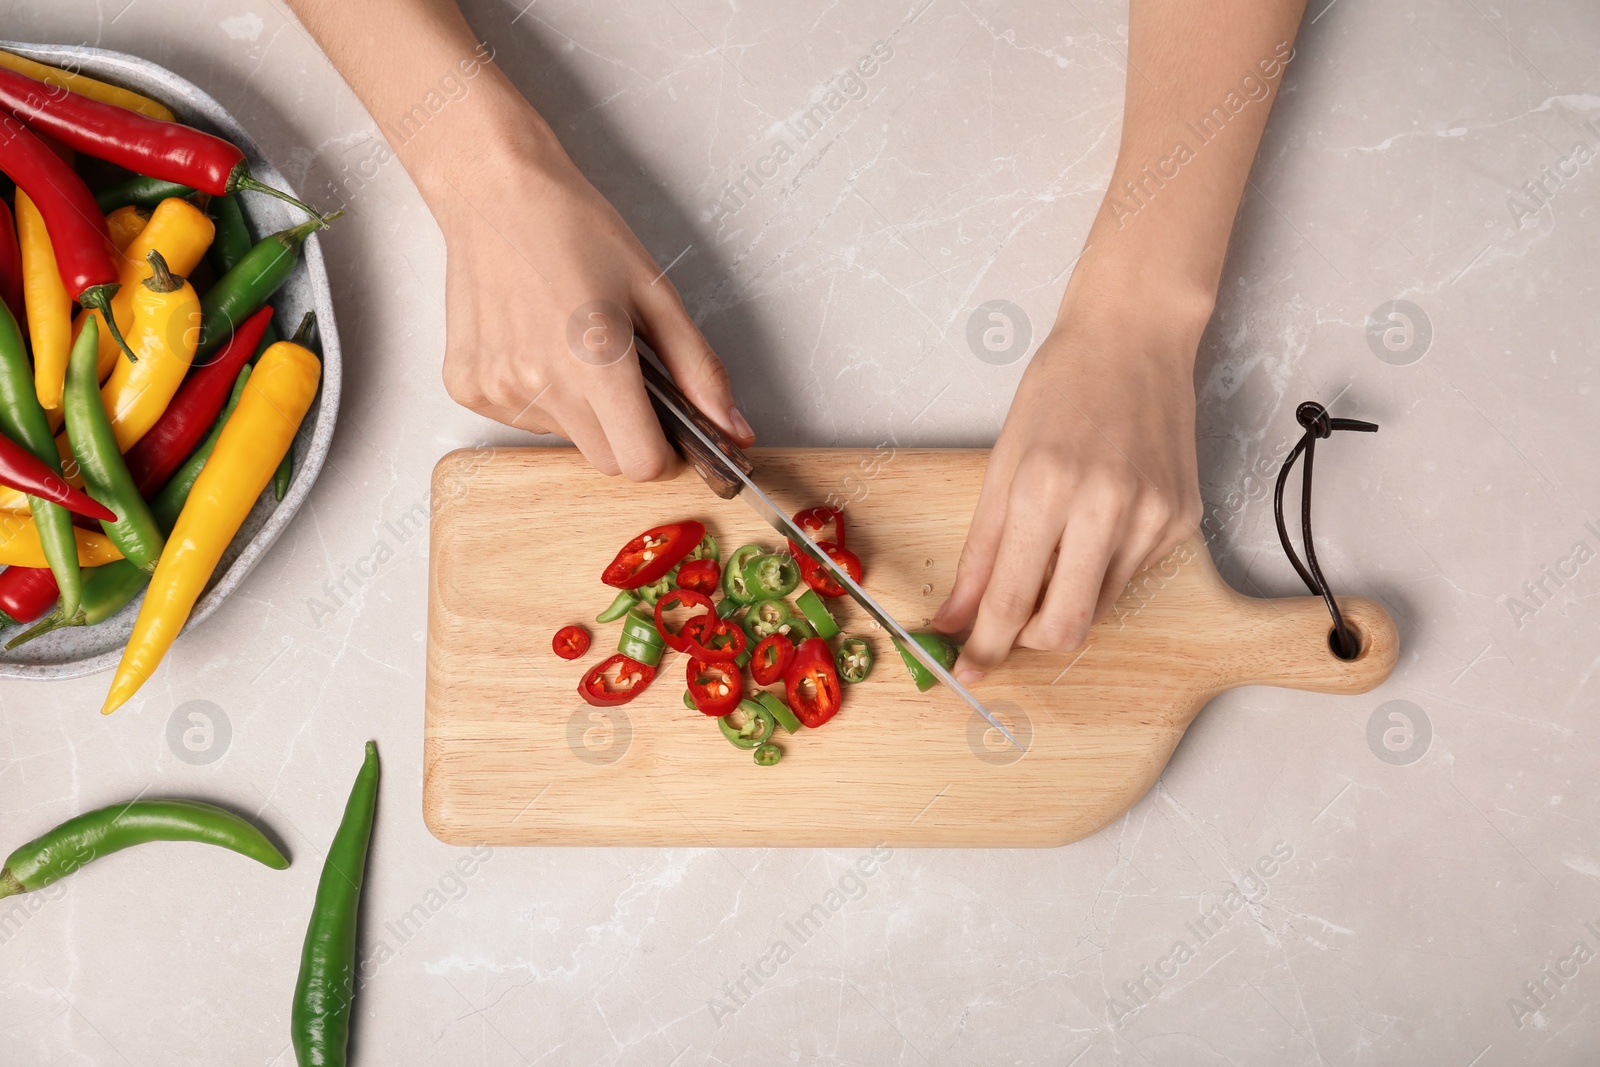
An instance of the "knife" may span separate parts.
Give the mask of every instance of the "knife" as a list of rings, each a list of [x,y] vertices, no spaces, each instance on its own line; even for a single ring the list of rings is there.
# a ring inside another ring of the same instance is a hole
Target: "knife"
[[[696,408],[640,347],[639,364],[646,386],[666,434],[711,489],[722,499],[739,498],[818,565],[898,643],[938,680],[954,692],[1022,752],[1026,750],[1003,723],[919,643],[802,529],[792,521],[752,479],[753,463],[703,412]]]

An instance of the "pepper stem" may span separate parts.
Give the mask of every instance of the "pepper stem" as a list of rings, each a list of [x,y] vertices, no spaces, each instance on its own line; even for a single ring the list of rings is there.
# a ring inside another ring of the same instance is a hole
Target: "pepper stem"
[[[26,893],[27,889],[8,867],[0,870],[0,898]]]
[[[49,615],[29,629],[14,638],[5,645],[6,650],[12,650],[29,641],[58,629],[70,626],[87,625],[87,615],[81,608],[71,617],[64,616],[58,608]],[[0,888],[3,888],[3,875],[0,875]],[[7,895],[0,891],[0,897]]]
[[[151,277],[144,280],[142,284],[153,293],[171,293],[181,288],[184,280],[172,274],[163,256],[156,250],[151,250],[146,258],[153,272]]]
[[[260,192],[274,197],[299,208],[314,219],[324,219],[323,215],[309,205],[287,193],[259,181],[249,173],[247,161],[241,160],[235,167],[229,177],[225,191],[229,193],[244,190]]]
[[[102,319],[113,339],[132,363],[138,363],[138,357],[131,350],[122,335],[111,309],[111,299],[120,288],[120,283],[104,283],[84,289],[78,296],[78,302],[82,306],[99,312]]]
[[[291,343],[304,347],[309,346],[315,322],[315,311],[308,311],[302,319],[295,333],[291,339]]]

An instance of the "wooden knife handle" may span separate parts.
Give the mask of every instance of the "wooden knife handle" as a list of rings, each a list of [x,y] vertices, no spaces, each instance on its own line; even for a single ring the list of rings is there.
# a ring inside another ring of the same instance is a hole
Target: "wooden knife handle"
[[[722,499],[731,499],[743,489],[743,483],[734,471],[734,466],[747,475],[754,469],[751,460],[717,425],[687,399],[667,374],[641,353],[639,363],[644,379],[669,398],[717,448],[711,449],[691,431],[651,392],[651,399],[667,437],[713,491]]]

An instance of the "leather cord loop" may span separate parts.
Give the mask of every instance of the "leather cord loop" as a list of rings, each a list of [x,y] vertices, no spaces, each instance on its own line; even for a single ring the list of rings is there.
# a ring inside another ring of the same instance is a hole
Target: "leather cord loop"
[[[1346,623],[1317,561],[1312,534],[1311,511],[1314,453],[1316,441],[1330,437],[1337,430],[1377,432],[1378,424],[1357,420],[1331,417],[1321,404],[1309,401],[1300,404],[1296,410],[1297,423],[1306,431],[1285,459],[1276,482],[1274,501],[1275,520],[1281,544],[1289,560],[1312,594],[1323,597],[1334,623],[1331,638],[1333,650],[1341,659],[1354,659],[1360,652],[1359,641]],[[1291,544],[1284,517],[1283,495],[1289,474],[1303,452],[1305,458],[1301,494],[1301,529],[1306,558],[1304,565]]]

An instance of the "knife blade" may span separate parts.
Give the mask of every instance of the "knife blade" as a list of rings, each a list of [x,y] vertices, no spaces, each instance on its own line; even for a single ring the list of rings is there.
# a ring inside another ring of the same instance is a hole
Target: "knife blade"
[[[749,458],[682,394],[664,371],[656,366],[640,349],[639,363],[643,379],[668,435],[680,446],[689,462],[720,498],[741,500],[823,569],[870,617],[940,682],[955,693],[1020,751],[1027,751],[1009,729],[936,659],[915,640],[907,630],[777,506],[752,478],[753,466]]]

